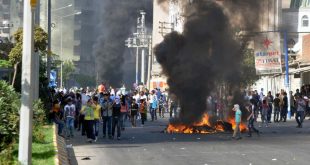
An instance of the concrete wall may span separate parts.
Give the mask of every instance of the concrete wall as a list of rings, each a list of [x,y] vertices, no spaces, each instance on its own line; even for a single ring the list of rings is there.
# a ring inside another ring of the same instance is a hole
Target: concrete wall
[[[159,22],[169,22],[169,3],[164,2],[164,4],[160,5],[158,4],[156,0],[154,0],[153,5],[153,24],[152,43],[152,47],[154,47],[158,44],[163,41],[163,36],[164,35],[160,34],[161,29],[159,27],[161,26]],[[161,72],[161,67],[156,61],[156,59],[154,55],[153,57],[152,67],[152,71],[151,75],[159,75]],[[167,24],[166,26],[168,26]],[[168,30],[167,32],[169,32]]]

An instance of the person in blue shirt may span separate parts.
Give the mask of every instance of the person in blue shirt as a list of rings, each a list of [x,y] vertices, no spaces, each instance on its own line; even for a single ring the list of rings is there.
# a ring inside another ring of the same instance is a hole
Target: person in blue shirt
[[[233,109],[232,109],[235,113],[235,118],[236,128],[235,126],[234,132],[232,138],[237,140],[241,139],[240,127],[241,121],[242,111],[241,113],[240,106],[237,104],[235,104]]]

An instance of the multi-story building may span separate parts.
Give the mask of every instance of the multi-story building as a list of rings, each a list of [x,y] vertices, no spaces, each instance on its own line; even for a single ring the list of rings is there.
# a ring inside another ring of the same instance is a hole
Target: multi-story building
[[[297,79],[299,82],[295,88],[298,88],[304,84],[309,84],[310,78],[310,51],[309,49],[310,45],[309,41],[310,37],[310,25],[309,21],[310,17],[310,0],[291,0],[289,8],[283,9],[283,27],[288,33],[288,41],[287,39],[290,54],[293,58],[291,65],[291,69],[290,73],[292,74],[292,80]]]
[[[0,0],[0,37],[11,39],[11,38],[14,33],[18,28],[22,27],[23,9],[22,0]]]
[[[163,36],[173,30],[176,31],[181,32],[183,31],[184,17],[182,17],[182,13],[184,9],[182,6],[184,3],[195,3],[195,1],[188,1],[188,2],[177,0],[168,0],[163,3],[159,5],[155,0],[154,4],[153,35],[153,46],[159,43],[163,40]],[[259,16],[258,29],[255,29],[255,31],[268,32],[274,31],[275,33],[279,32],[282,38],[281,28],[286,26],[281,27],[282,15],[282,6],[287,9],[290,5],[290,0],[262,0],[261,3],[262,7]],[[258,81],[254,88],[264,88],[266,92],[269,90],[276,91],[284,88],[284,74],[277,74],[276,76],[272,75],[262,76],[262,79]],[[165,76],[161,74],[161,68],[159,64],[153,59],[152,70],[152,80],[154,85],[156,85],[152,87],[158,87],[158,84],[165,84],[166,80]],[[292,83],[290,84],[298,84],[299,80],[298,79],[294,79],[294,75],[291,75]],[[299,2],[302,4],[306,4],[309,2]],[[304,20],[305,24],[307,23],[307,20]],[[276,42],[284,41],[282,39]],[[303,19],[300,16],[299,20]],[[285,22],[285,19],[282,20]],[[283,42],[280,43],[283,45]],[[218,2],[221,3],[221,1]]]
[[[65,60],[75,61],[79,61],[79,55],[75,54],[74,47],[77,42],[74,37],[74,30],[80,28],[79,23],[76,23],[76,19],[79,15],[79,10],[75,10],[75,0],[69,0],[55,1],[51,0],[51,17],[52,25],[51,42],[52,52],[57,55],[58,55],[61,61],[67,61]],[[48,4],[48,0],[40,0],[40,23],[41,27],[47,31],[48,18],[47,16]]]
[[[90,75],[96,75],[95,58],[93,54],[93,45],[95,44],[97,37],[98,30],[96,30],[96,26],[98,25],[98,18],[100,14],[99,11],[100,3],[95,0],[88,1],[82,0],[75,0],[75,10],[78,10],[82,12],[82,14],[75,17],[74,23],[75,25],[81,27],[74,30],[74,38],[75,42],[74,49],[74,54],[80,57],[79,61],[77,62],[77,66],[79,74]]]

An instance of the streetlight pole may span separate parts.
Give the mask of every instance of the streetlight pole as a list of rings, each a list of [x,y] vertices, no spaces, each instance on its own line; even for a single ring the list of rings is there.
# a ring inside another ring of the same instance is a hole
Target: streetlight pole
[[[143,84],[144,86],[145,84],[145,50],[146,49],[142,48],[141,57],[141,81]]]
[[[152,55],[152,41],[151,37],[149,38],[147,39],[149,39],[148,46],[149,46],[148,49],[148,63],[147,78],[147,88],[150,89],[150,83],[151,75],[151,71]]]
[[[136,84],[137,86],[138,84],[138,78],[139,66],[138,61],[139,63],[139,47],[137,47],[136,50],[136,76],[135,74],[136,78],[135,80]]]
[[[58,17],[60,18],[60,56],[62,59],[63,55],[63,19],[68,17],[76,15],[80,15],[81,13],[82,12],[77,12],[75,13],[63,16]],[[61,63],[61,76],[60,83],[60,87],[63,88],[63,63]]]
[[[125,46],[127,46],[129,48],[133,47],[136,48],[136,79],[135,81],[137,85],[139,80],[138,81],[139,61],[139,48],[141,48],[141,75],[140,79],[144,86],[145,84],[145,54],[146,48],[150,49],[149,44],[151,36],[146,34],[145,19],[145,12],[141,10],[140,13],[141,15],[142,16],[137,19],[137,32],[135,33],[133,33],[133,37],[131,37],[126,40],[125,41]]]
[[[60,78],[60,88],[63,88],[63,61],[61,61],[60,71],[61,69]]]
[[[51,48],[51,26],[52,28],[51,17],[52,11],[54,12],[60,10],[70,7],[74,6],[71,4],[68,5],[57,9],[52,10],[51,7],[51,0],[48,0],[48,8],[47,12],[48,18],[48,43],[47,47],[48,51],[47,58],[47,73],[48,83],[50,83],[50,79],[51,65],[51,57],[52,53]]]
[[[52,12],[53,12],[64,9],[74,6],[71,4],[69,4],[69,5],[55,9],[52,10]]]
[[[51,22],[51,0],[48,0],[48,26],[47,24],[48,28],[48,41],[47,50],[48,48],[47,53],[47,73],[48,83],[50,83],[50,79],[51,65],[51,53],[52,55],[51,48],[51,25],[52,27]]]
[[[32,141],[32,126],[33,112],[32,107],[33,109],[34,83],[34,76],[31,75],[35,73],[32,70],[34,63],[34,56],[33,58],[34,50],[34,16],[35,8],[37,4],[37,0],[24,0],[23,31],[23,52],[22,63],[23,61],[22,70],[22,88],[21,99],[20,122],[19,146],[18,155],[18,161],[23,165],[31,165]]]

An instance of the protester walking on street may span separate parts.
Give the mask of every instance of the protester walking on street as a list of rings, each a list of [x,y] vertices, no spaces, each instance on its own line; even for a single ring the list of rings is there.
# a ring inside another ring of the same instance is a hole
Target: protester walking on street
[[[262,111],[261,115],[262,115],[261,119],[262,121],[262,125],[266,124],[265,125],[267,128],[268,126],[268,122],[269,124],[268,119],[268,115],[269,107],[267,103],[267,101],[268,100],[264,99],[262,105]]]
[[[275,97],[273,101],[274,111],[274,122],[279,122],[280,108],[280,101],[279,94],[276,94],[276,99]]]
[[[53,103],[51,114],[51,118],[54,123],[57,124],[58,128],[57,126],[57,132],[58,130],[57,134],[60,136],[63,136],[62,133],[64,127],[64,123],[62,119],[63,114],[62,113],[60,107],[59,101],[56,99]]]
[[[120,116],[119,123],[120,121],[121,129],[124,130],[125,130],[125,122],[127,118],[128,114],[128,107],[126,102],[126,98],[123,94],[120,99],[120,97],[117,96],[115,100],[116,102],[117,98],[119,102],[121,98],[121,106],[120,113],[121,113]]]
[[[87,102],[86,106],[83,106],[83,107],[80,113],[84,114],[85,116],[84,120],[85,130],[86,128],[87,142],[93,143],[92,142],[93,140],[97,140],[95,138],[93,126],[94,120],[94,113],[93,104],[91,99],[90,98]]]
[[[96,141],[98,139],[99,129],[100,122],[101,116],[101,107],[99,103],[98,97],[96,96],[93,97],[94,109],[94,127],[95,137]]]
[[[286,122],[288,107],[288,102],[287,93],[285,92],[283,92],[283,101],[282,99],[283,102],[281,112],[281,116],[280,121]]]
[[[65,105],[64,110],[64,115],[66,123],[66,128],[67,128],[66,132],[66,136],[68,137],[72,137],[74,136],[73,133],[74,127],[75,111],[76,111],[75,106],[76,105],[72,104],[72,99],[73,98],[69,97],[67,99],[67,105]]]
[[[121,132],[121,123],[122,125],[121,120],[122,120],[121,117],[122,117],[121,112],[121,104],[125,104],[124,103],[120,101],[119,97],[117,96],[115,99],[114,103],[113,104],[112,122],[112,139],[114,139],[115,135],[115,129],[117,129],[117,140],[120,140]]]
[[[249,114],[251,114],[247,117],[248,125],[248,137],[251,137],[252,135],[252,131],[256,132],[259,137],[259,132],[254,126],[254,110],[255,106],[252,104],[251,104],[246,107],[246,108]]]
[[[270,124],[271,122],[271,117],[273,109],[273,102],[274,98],[271,93],[271,91],[269,91],[267,96],[267,100],[269,108],[267,114],[267,120]]]
[[[143,127],[144,125],[145,120],[146,122],[147,109],[147,105],[145,99],[140,99],[140,104],[139,111],[141,115],[141,123]]]
[[[304,116],[306,108],[306,101],[303,99],[309,99],[305,96],[306,97],[302,98],[298,95],[296,95],[297,109],[296,115],[295,117],[297,124],[298,122],[297,128],[302,128],[302,124],[304,119]]]
[[[132,127],[136,127],[136,118],[139,107],[138,104],[137,104],[135,99],[133,99],[130,107],[130,115]]]
[[[236,126],[234,130],[234,132],[232,138],[237,140],[241,139],[240,126],[242,113],[238,104],[235,104],[233,109],[232,109],[235,113],[235,120]]]
[[[102,114],[103,130],[103,138],[107,137],[106,136],[106,132],[108,132],[109,139],[110,138],[112,138],[112,109],[113,103],[108,93],[104,93],[103,96],[104,97],[100,100],[100,104],[102,108]]]
[[[151,120],[153,121],[157,119],[156,116],[157,116],[156,112],[157,106],[157,97],[154,90],[152,90],[150,95],[149,96],[149,107],[151,116]]]

